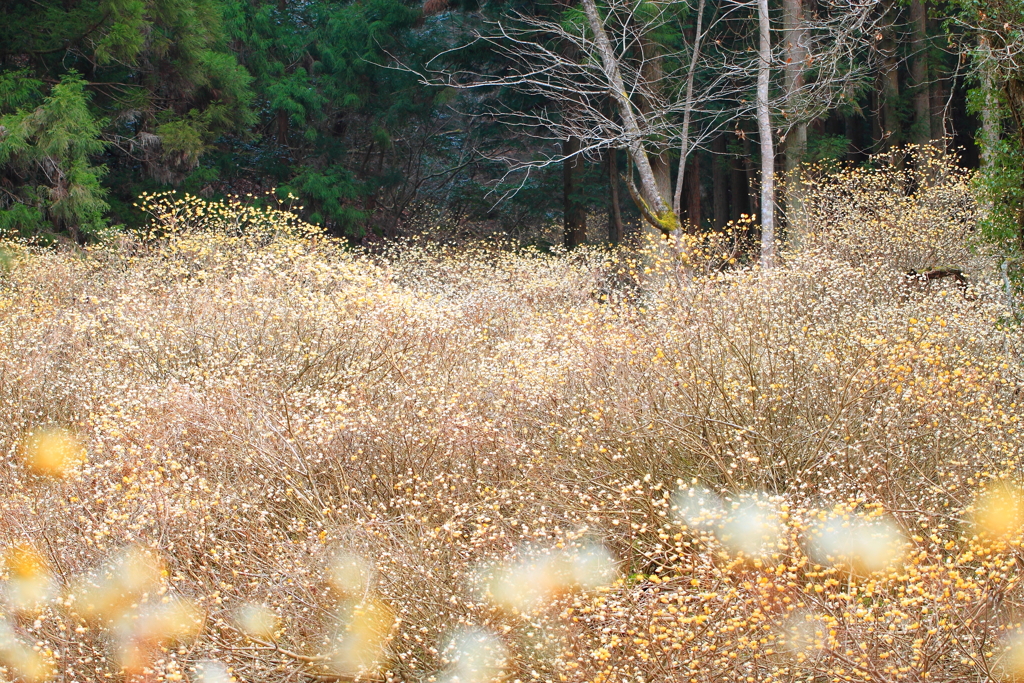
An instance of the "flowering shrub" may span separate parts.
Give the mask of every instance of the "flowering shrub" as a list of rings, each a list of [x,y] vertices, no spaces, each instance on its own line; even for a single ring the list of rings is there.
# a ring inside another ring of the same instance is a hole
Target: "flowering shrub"
[[[0,275],[0,448],[0,543],[4,552],[0,648],[3,676],[26,680],[387,681],[917,681],[1010,680],[1024,675],[1022,610],[1021,343],[1017,330],[1005,328],[1006,302],[985,257],[964,249],[966,179],[954,173],[933,173],[918,192],[888,197],[899,171],[882,169],[865,181],[853,172],[827,180],[858,194],[831,209],[809,189],[808,212],[820,226],[773,272],[720,268],[729,239],[707,239],[707,267],[693,268],[625,252],[578,252],[565,256],[409,245],[381,257],[350,253],[284,212],[160,196],[145,200],[155,218],[151,235],[78,253],[5,244]],[[951,282],[908,283],[905,269],[963,268],[971,285],[964,293]]]
[[[894,151],[890,159],[878,158],[875,165],[840,169],[808,168],[809,181],[803,191],[803,211],[797,215],[796,231],[803,236],[806,249],[823,253],[861,267],[916,271],[953,266],[976,272],[985,266],[972,255],[972,238],[977,226],[977,205],[971,191],[972,175],[951,163],[932,147],[911,147],[907,150]]]

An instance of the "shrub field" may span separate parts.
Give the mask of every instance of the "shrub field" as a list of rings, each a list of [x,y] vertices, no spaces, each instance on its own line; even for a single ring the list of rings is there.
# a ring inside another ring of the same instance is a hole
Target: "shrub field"
[[[977,214],[967,177],[938,161],[919,170],[835,171],[809,185],[780,268],[744,266],[742,229],[646,250],[580,250],[559,256],[512,249],[407,244],[380,255],[349,251],[284,212],[167,196],[148,197],[153,232],[83,249],[4,244],[0,285],[0,543],[3,554],[0,678],[40,681],[154,680],[653,683],[672,682],[1003,681],[1024,677],[1024,497],[1021,490],[1022,340],[997,260],[972,241]]]

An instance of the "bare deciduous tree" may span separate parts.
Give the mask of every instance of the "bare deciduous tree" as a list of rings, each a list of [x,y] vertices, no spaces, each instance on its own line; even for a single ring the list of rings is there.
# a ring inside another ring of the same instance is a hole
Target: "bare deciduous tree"
[[[575,137],[583,142],[574,154],[598,157],[604,149],[625,149],[631,172],[626,176],[630,193],[647,222],[661,234],[670,235],[680,227],[679,215],[686,158],[743,111],[735,107],[747,85],[733,81],[734,70],[715,69],[714,59],[700,52],[706,37],[743,4],[730,2],[709,22],[704,22],[704,0],[699,0],[696,9],[697,28],[679,50],[652,49],[654,34],[667,28],[682,35],[687,14],[695,10],[682,3],[648,3],[653,11],[641,16],[634,1],[614,0],[599,7],[594,0],[582,0],[579,7],[556,19],[517,13],[491,25],[493,32],[477,35],[505,59],[509,67],[500,75],[462,70],[450,71],[443,65],[424,75],[424,81],[462,88],[512,87],[528,95],[542,96],[549,105],[529,112],[495,112],[506,121],[550,142],[551,154],[539,159],[506,158],[512,170],[528,170],[564,160],[555,142]],[[659,182],[668,147],[681,150],[674,191],[671,182]],[[439,55],[434,64],[443,64],[445,55]]]
[[[756,115],[760,140],[761,160],[761,203],[762,207],[761,222],[761,262],[763,266],[769,268],[774,266],[776,251],[774,223],[775,189],[775,151],[770,108],[770,75],[772,56],[769,13],[767,0],[757,0],[759,31],[759,56],[757,72]]]
[[[680,229],[681,198],[687,159],[737,119],[755,117],[759,124],[762,164],[762,262],[770,267],[774,256],[775,144],[795,127],[804,126],[849,95],[852,83],[870,72],[863,56],[873,34],[878,0],[821,0],[814,15],[796,14],[786,20],[786,38],[797,43],[772,44],[772,23],[767,0],[657,1],[640,4],[633,0],[580,0],[579,7],[571,7],[555,18],[516,12],[490,24],[475,39],[487,43],[507,65],[500,73],[449,68],[450,51],[437,56],[421,76],[425,82],[466,89],[506,87],[543,99],[545,105],[529,111],[495,111],[509,124],[549,143],[550,153],[540,158],[505,157],[511,170],[526,171],[566,160],[566,154],[600,158],[606,148],[625,149],[631,170],[626,178],[630,194],[646,221],[658,233],[669,236]],[[675,183],[660,181],[667,148],[680,150]],[[652,50],[651,42],[668,30],[680,39]],[[581,140],[578,147],[561,144],[572,137]],[[795,54],[803,63],[787,65]]]

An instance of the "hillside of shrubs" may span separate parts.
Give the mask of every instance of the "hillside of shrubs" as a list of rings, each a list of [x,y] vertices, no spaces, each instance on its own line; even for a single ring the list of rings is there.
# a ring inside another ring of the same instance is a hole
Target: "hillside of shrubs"
[[[148,229],[87,247],[44,247],[5,241],[0,252],[0,680],[278,682],[549,683],[1006,681],[1024,679],[1024,492],[1021,479],[1024,342],[1002,261],[978,240],[971,175],[938,158],[913,164],[822,172],[807,184],[780,266],[765,271],[749,260],[745,226],[664,244],[548,254],[491,244],[454,248],[422,240],[371,254],[351,250],[284,210],[171,195],[144,196]]]

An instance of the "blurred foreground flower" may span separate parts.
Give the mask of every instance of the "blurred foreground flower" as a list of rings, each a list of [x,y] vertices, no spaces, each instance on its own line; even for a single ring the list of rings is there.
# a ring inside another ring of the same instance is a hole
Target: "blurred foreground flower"
[[[779,542],[784,534],[784,528],[777,512],[769,501],[757,497],[735,501],[731,510],[727,510],[719,536],[720,542],[734,554],[742,554],[748,557],[759,557],[770,554],[776,550]]]
[[[676,518],[682,523],[694,530],[712,531],[718,528],[725,516],[723,504],[719,497],[713,492],[702,487],[693,487],[677,491],[672,498],[673,508]]]
[[[9,549],[4,558],[4,564],[8,573],[8,579],[3,588],[3,597],[15,612],[21,612],[37,609],[53,596],[55,584],[51,578],[47,562],[34,548],[26,544],[22,544]]]
[[[446,658],[452,662],[452,668],[440,679],[441,683],[490,683],[500,677],[507,660],[506,649],[498,637],[491,632],[481,629],[465,629],[456,633],[445,649]]]
[[[343,597],[354,598],[362,598],[368,588],[372,574],[370,563],[357,554],[341,551],[333,556],[327,568],[327,579],[331,588]]]
[[[809,555],[819,564],[843,564],[858,573],[867,574],[884,570],[897,563],[904,551],[904,539],[893,521],[881,518],[870,518],[859,513],[846,515],[833,513],[829,515],[824,521],[813,528],[808,537]]]
[[[15,675],[15,679],[33,683],[43,681],[53,676],[53,667],[48,658],[34,648],[17,634],[7,621],[0,621],[0,664],[12,670]]]
[[[752,557],[758,557],[774,551],[784,534],[784,527],[777,511],[771,502],[759,496],[750,496],[737,499],[730,503],[724,501],[715,493],[701,486],[677,491],[672,498],[673,510],[677,519],[689,529],[713,533],[719,542],[732,553]]]
[[[805,658],[810,657],[823,650],[828,646],[829,631],[821,616],[805,611],[797,611],[788,616],[783,623],[778,634],[778,641],[780,649],[801,661]]]
[[[975,501],[974,512],[972,520],[976,533],[994,538],[1002,538],[1017,533],[1024,524],[1024,503],[1019,490],[1001,482],[992,486],[980,493]]]
[[[145,672],[165,646],[188,641],[197,636],[202,629],[203,615],[196,605],[190,601],[179,597],[164,596],[160,602],[147,605],[137,613],[127,613],[118,619],[114,628],[118,649],[118,659],[123,671],[131,675]]]
[[[341,622],[337,639],[337,647],[331,661],[332,668],[339,673],[347,675],[357,675],[370,672],[378,668],[383,658],[385,646],[395,622],[394,612],[388,605],[378,599],[342,607],[343,611],[339,616]]]
[[[72,593],[77,613],[87,618],[109,621],[123,616],[127,610],[147,593],[154,593],[159,590],[164,569],[162,561],[157,557],[138,547],[131,547],[123,550],[104,566],[98,569],[77,584]]]
[[[608,585],[615,580],[617,572],[614,559],[605,547],[598,544],[587,544],[581,547],[560,549],[539,555],[531,555],[520,561],[488,572],[481,571],[478,579],[482,582],[491,601],[505,608],[526,612],[537,608],[558,595],[574,590],[586,590]]]
[[[35,474],[56,477],[64,477],[76,469],[85,460],[85,449],[79,439],[67,430],[59,428],[49,428],[29,433],[20,445],[18,452],[22,462],[27,469]]]
[[[996,656],[993,668],[993,677],[997,680],[1017,682],[1024,681],[1024,632],[1017,631],[1004,638],[1002,652]]]
[[[280,621],[278,615],[264,605],[249,603],[241,607],[236,614],[235,621],[242,632],[251,637],[267,640],[273,640],[276,636]]]
[[[218,661],[207,660],[198,662],[196,666],[197,680],[200,683],[233,683],[234,679],[230,674],[227,667],[222,663]]]
[[[200,609],[191,601],[180,596],[165,596],[157,602],[148,604],[130,619],[131,639],[139,642],[156,643],[161,644],[186,641],[195,637],[201,629],[203,621],[203,615]]]
[[[17,255],[12,249],[7,246],[0,247],[0,273],[7,273],[11,271],[16,263]]]

